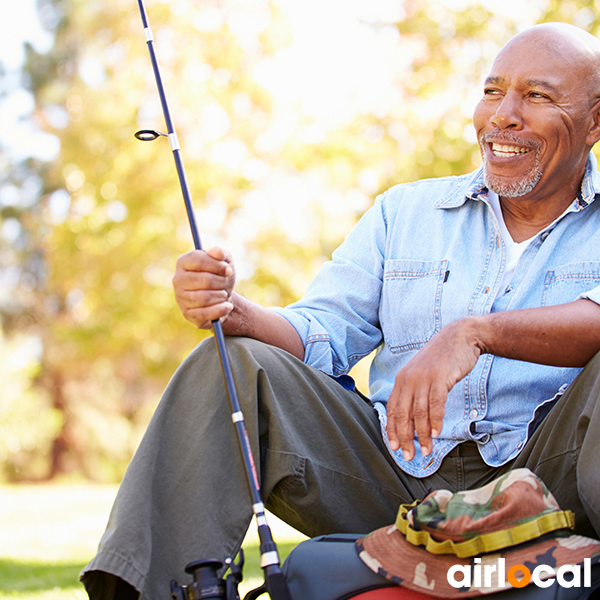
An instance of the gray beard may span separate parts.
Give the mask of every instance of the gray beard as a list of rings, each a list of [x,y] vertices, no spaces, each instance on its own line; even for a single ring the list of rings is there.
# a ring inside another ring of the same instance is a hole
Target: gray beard
[[[532,169],[525,173],[522,180],[510,183],[505,181],[501,178],[489,174],[486,159],[483,160],[483,166],[484,182],[487,188],[501,197],[520,197],[525,195],[532,191],[539,182],[543,174],[543,170],[540,163],[538,150],[536,149],[535,163]]]

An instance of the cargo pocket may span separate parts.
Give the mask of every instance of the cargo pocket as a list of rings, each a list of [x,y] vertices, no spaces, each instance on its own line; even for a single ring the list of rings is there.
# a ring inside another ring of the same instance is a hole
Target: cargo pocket
[[[399,353],[418,349],[428,342],[441,328],[441,308],[442,290],[448,267],[448,261],[425,261],[396,259],[385,261],[380,318],[384,340],[392,352]]]

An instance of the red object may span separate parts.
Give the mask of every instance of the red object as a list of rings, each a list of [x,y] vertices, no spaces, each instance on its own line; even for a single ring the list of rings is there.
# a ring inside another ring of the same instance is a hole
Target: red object
[[[437,599],[419,592],[398,586],[392,586],[394,587],[377,588],[379,589],[364,592],[352,597],[352,599],[361,600],[437,600]]]

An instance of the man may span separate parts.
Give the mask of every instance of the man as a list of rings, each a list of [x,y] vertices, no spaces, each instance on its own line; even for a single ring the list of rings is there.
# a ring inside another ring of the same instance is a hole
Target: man
[[[539,474],[563,508],[576,512],[576,532],[594,536],[600,535],[600,472],[597,463],[598,444],[588,431],[600,428],[600,354],[600,295],[600,178],[589,150],[600,138],[600,41],[585,32],[566,24],[545,24],[520,33],[502,49],[492,67],[474,117],[483,159],[483,167],[474,174],[397,186],[379,198],[312,283],[303,300],[285,309],[265,309],[234,292],[235,265],[226,250],[193,251],[179,259],[173,287],[183,315],[198,327],[209,327],[212,319],[222,319],[228,344],[267,508],[309,536],[336,531],[366,532],[393,522],[398,505],[422,497],[431,489],[461,490],[480,486],[512,468],[526,466]],[[97,556],[82,575],[91,598],[126,598],[132,587],[151,600],[168,597],[168,584],[190,560],[215,556],[221,559],[236,553],[251,516],[251,506],[214,347],[211,341],[201,344],[175,374],[124,479]],[[345,376],[353,364],[376,349],[368,401],[351,389]]]

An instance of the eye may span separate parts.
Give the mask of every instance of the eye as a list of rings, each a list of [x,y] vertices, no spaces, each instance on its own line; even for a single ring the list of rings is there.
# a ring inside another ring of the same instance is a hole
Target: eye
[[[485,88],[484,91],[484,96],[496,96],[501,95],[501,91],[499,89],[495,88]]]
[[[551,100],[549,96],[547,94],[535,91],[531,91],[530,93],[529,91],[529,97],[536,100],[542,100],[549,101]]]

